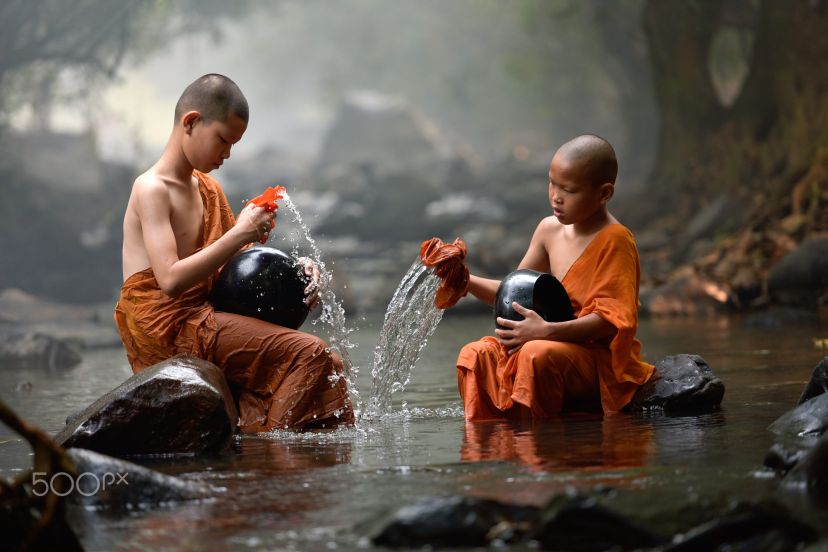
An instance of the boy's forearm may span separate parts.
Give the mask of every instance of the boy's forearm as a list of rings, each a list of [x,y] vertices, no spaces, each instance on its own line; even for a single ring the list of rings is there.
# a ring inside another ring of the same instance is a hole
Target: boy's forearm
[[[617,328],[596,313],[591,313],[586,316],[563,322],[553,322],[547,323],[548,331],[547,339],[557,341],[576,342],[599,341],[599,342],[611,340],[617,332]]]
[[[469,287],[468,291],[478,299],[491,306],[494,304],[497,291],[500,284],[500,280],[482,278],[474,275],[470,275]]]
[[[245,244],[235,232],[230,231],[208,246],[189,256],[174,263],[169,270],[168,282],[161,288],[169,295],[174,297],[179,295],[199,282],[205,280],[216,270],[222,266]]]

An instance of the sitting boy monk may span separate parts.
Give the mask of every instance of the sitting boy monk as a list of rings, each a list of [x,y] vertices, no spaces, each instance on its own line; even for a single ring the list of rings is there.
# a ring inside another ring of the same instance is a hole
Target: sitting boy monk
[[[187,86],[177,103],[173,130],[161,158],[134,182],[124,218],[123,265],[124,280],[114,317],[134,373],[179,353],[188,353],[217,364],[239,393],[240,428],[246,433],[282,428],[300,428],[354,421],[344,379],[334,376],[343,372],[341,362],[318,337],[251,318],[214,310],[207,298],[221,266],[243,246],[267,236],[275,214],[249,202],[236,221],[220,185],[206,174],[222,165],[245,131],[248,123],[248,103],[237,85],[225,76],[209,73]],[[305,300],[312,307],[318,300],[318,271],[312,262],[305,261],[304,272],[315,279],[308,287]]]
[[[554,418],[566,410],[603,408],[604,412],[620,410],[630,401],[638,387],[650,378],[655,367],[640,360],[640,345],[636,337],[640,267],[637,250],[632,234],[607,211],[607,204],[613,195],[617,169],[616,153],[608,142],[594,135],[584,135],[567,142],[554,154],[549,171],[549,200],[554,214],[539,222],[520,267],[550,273],[560,280],[569,295],[576,318],[566,322],[547,322],[536,313],[514,302],[513,307],[525,319],[514,321],[498,318],[497,338],[490,336],[464,346],[457,361],[458,384],[467,420],[505,418]],[[468,291],[484,302],[492,305],[500,282],[471,275]]]

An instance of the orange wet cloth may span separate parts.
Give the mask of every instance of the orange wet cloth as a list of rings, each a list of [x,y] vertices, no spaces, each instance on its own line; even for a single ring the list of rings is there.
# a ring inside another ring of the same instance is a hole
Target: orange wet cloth
[[[179,353],[189,353],[214,363],[222,369],[239,400],[240,426],[243,432],[267,431],[274,428],[295,427],[353,421],[353,415],[344,380],[334,376],[342,373],[341,361],[327,350],[326,344],[315,336],[239,315],[215,312],[207,298],[218,272],[173,299],[161,291],[151,267],[129,276],[122,286],[114,317],[132,369],[136,372]],[[234,216],[219,184],[209,176],[195,171],[204,207],[202,248],[215,241],[235,224]]]
[[[640,271],[638,254],[631,232],[621,224],[612,224],[601,230],[571,267],[561,282],[569,295],[577,318],[594,312],[616,327],[617,333],[610,343],[572,343],[541,340],[528,342],[516,353],[509,356],[496,338],[489,336],[467,345],[461,350],[457,362],[458,386],[463,400],[466,419],[473,420],[508,418],[552,418],[560,415],[562,411],[583,409],[599,403],[604,412],[618,411],[628,404],[638,387],[648,381],[655,367],[640,360],[640,344],[636,339]]]
[[[458,237],[452,244],[444,244],[440,239],[435,237],[422,243],[420,253],[420,260],[426,267],[434,267],[434,274],[443,280],[436,293],[434,304],[441,309],[446,309],[456,304],[459,299],[466,295],[469,285],[469,272],[464,262],[467,250],[465,242]]]
[[[267,212],[275,212],[278,208],[277,200],[283,199],[283,195],[286,191],[285,187],[280,185],[275,187],[269,187],[261,194],[249,201],[260,207],[264,207]],[[263,244],[267,242],[269,236],[265,235],[258,241]],[[275,229],[275,220],[270,220],[270,230]]]

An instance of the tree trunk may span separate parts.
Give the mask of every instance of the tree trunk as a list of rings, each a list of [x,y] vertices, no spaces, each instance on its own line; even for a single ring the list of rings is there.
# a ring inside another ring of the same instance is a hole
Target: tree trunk
[[[680,263],[692,263],[698,273],[730,290],[734,299],[742,304],[760,297],[768,270],[784,255],[809,235],[828,229],[828,180],[828,7],[824,2],[765,0],[754,8],[751,3],[731,4],[710,0],[648,0],[644,10],[644,21],[652,62],[655,88],[661,124],[659,154],[646,194],[625,212],[634,227],[655,229],[672,237],[669,251],[652,252],[670,263],[653,263],[655,281],[665,280]],[[724,108],[719,102],[711,82],[708,63],[712,40],[722,24],[724,10],[733,7],[758,10],[748,75],[739,96],[731,108]],[[703,240],[687,231],[695,215],[721,197],[740,207],[724,214]],[[727,228],[723,220],[740,209],[744,214],[740,228]]]

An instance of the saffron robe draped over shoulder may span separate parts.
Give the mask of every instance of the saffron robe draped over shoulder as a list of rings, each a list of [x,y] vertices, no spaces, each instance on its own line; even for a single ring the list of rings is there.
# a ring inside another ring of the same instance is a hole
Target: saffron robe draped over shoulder
[[[621,224],[611,224],[599,231],[561,281],[570,298],[577,319],[594,312],[617,328],[617,332],[609,344],[596,342],[576,343],[541,340],[528,342],[516,353],[510,356],[495,337],[487,336],[462,348],[457,361],[458,386],[463,400],[466,419],[473,420],[526,417],[529,412],[532,418],[552,418],[569,408],[576,409],[599,403],[604,412],[618,411],[629,403],[637,389],[651,377],[655,367],[640,360],[640,344],[635,337],[638,321],[640,267],[637,249],[631,232]]]
[[[127,277],[122,287],[114,315],[132,370],[137,372],[179,353],[188,353],[216,364],[220,367],[238,396],[241,429],[245,432],[267,431],[276,427],[285,428],[353,422],[353,414],[342,372],[341,360],[329,350],[322,340],[312,335],[239,315],[215,311],[207,299],[219,271],[174,298],[162,292],[151,267]],[[204,208],[202,248],[216,241],[235,224],[235,218],[220,185],[206,174],[195,171]]]

